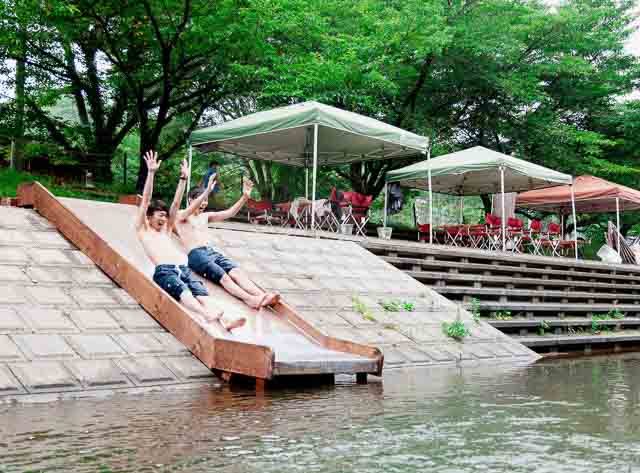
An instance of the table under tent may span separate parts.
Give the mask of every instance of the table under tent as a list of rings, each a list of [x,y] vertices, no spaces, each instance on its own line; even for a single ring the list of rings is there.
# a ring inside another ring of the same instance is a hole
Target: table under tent
[[[304,168],[312,173],[311,210],[311,229],[316,230],[316,212],[314,208],[317,196],[317,171],[320,166],[335,166],[368,161],[404,158],[425,153],[428,139],[375,119],[312,101],[255,113],[214,126],[193,131],[190,144],[204,152],[215,151],[251,160],[264,160]],[[358,228],[364,235],[364,225]],[[189,160],[192,155],[190,147]]]
[[[575,198],[575,208],[577,213],[616,213],[616,232],[617,236],[616,247],[619,255],[621,251],[620,213],[626,211],[640,210],[640,191],[593,176],[584,175],[576,177],[573,186],[573,191]],[[568,215],[572,210],[572,191],[571,186],[557,186],[541,190],[533,190],[518,194],[516,204],[519,207],[558,213],[564,216]]]
[[[565,184],[572,190],[572,176],[558,172],[530,162],[497,152],[480,146],[476,146],[465,150],[448,154],[431,159],[429,149],[427,160],[388,172],[386,178],[387,189],[390,183],[398,183],[404,187],[427,190],[429,201],[429,242],[433,243],[433,192],[460,196],[476,196],[486,194],[501,194],[502,215],[505,216],[505,193],[518,192],[526,190],[547,188]],[[502,250],[507,251],[507,218],[501,218],[497,229],[492,235],[497,235],[500,241]],[[574,247],[577,256],[577,240],[574,239]],[[386,224],[386,198],[385,200],[385,226]]]

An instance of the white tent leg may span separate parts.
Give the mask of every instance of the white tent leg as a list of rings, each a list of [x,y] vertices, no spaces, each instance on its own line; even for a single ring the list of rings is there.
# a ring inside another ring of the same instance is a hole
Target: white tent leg
[[[432,178],[430,165],[431,153],[431,142],[429,138],[427,138],[427,147],[426,151],[428,164],[428,182],[429,204],[429,243],[433,245],[433,203],[432,182]]]
[[[388,183],[385,183],[384,190],[384,207],[383,222],[383,226],[386,227],[387,225],[387,217],[388,197]]]
[[[502,216],[501,220],[502,228],[502,252],[506,251],[506,224],[505,205],[505,201],[504,178],[504,167],[500,166],[501,178],[501,209]]]
[[[620,214],[619,199],[620,198],[616,197],[616,217],[617,237],[617,246],[618,254],[622,253],[621,252],[620,245]]]
[[[314,124],[314,133],[313,156],[313,161],[312,184],[312,200],[311,213],[312,211],[311,220],[311,228],[315,233],[315,204],[316,196],[317,174],[318,145],[318,124]]]
[[[190,191],[191,169],[192,171],[192,146],[189,140],[188,147],[188,164],[189,172],[187,178],[186,187],[185,198],[186,202],[186,206],[188,206],[189,202],[188,201],[188,195]]]
[[[464,196],[461,195],[460,198],[460,224],[464,224]]]
[[[574,228],[574,245],[575,259],[578,260],[578,251],[577,230],[577,222],[575,202],[575,193],[574,189],[575,183],[575,179],[572,181],[571,190],[572,213]]]
[[[305,170],[305,199],[308,199],[309,197],[309,176],[308,167],[306,167]]]

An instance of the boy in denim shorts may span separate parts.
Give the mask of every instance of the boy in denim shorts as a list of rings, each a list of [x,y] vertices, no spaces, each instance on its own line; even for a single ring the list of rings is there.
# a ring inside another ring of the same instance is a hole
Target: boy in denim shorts
[[[280,295],[276,293],[267,293],[258,287],[250,279],[237,265],[215,249],[209,244],[208,222],[222,221],[232,217],[238,213],[249,198],[253,185],[251,181],[245,180],[243,184],[243,195],[233,206],[226,210],[218,212],[205,212],[208,204],[208,198],[216,184],[216,177],[214,173],[209,179],[206,188],[196,188],[189,193],[189,204],[186,210],[175,210],[171,217],[174,222],[175,230],[188,254],[188,265],[194,272],[211,281],[222,286],[229,293],[242,300],[251,307],[256,309],[277,304],[280,299]],[[185,179],[189,172],[188,165],[183,161],[181,172],[181,179],[176,190],[174,201],[180,202],[185,189]]]
[[[201,317],[207,322],[219,321],[228,331],[246,324],[246,318],[231,318],[223,314],[214,304],[202,282],[195,278],[188,266],[187,258],[175,243],[171,235],[172,228],[169,216],[171,212],[162,200],[151,200],[153,189],[154,176],[160,165],[161,161],[157,161],[157,154],[149,150],[144,157],[148,171],[141,203],[139,207],[135,226],[137,235],[147,255],[155,266],[153,278],[154,282],[185,307]],[[179,201],[173,201],[172,208],[179,206]]]

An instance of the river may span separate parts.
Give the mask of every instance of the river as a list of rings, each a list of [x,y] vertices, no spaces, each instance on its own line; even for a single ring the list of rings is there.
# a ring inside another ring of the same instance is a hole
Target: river
[[[261,395],[225,386],[129,395],[120,394],[100,399],[68,400],[45,404],[0,404],[0,473],[9,472],[286,472],[469,472],[484,471],[517,472],[597,472],[640,473],[640,353],[617,356],[548,361],[525,367],[427,368],[385,372],[384,381],[373,380],[367,385],[356,385],[349,379],[339,379],[335,386],[269,391]]]

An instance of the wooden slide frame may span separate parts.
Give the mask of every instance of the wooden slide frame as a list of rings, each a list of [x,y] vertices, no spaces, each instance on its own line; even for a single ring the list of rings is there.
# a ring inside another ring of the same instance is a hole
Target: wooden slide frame
[[[214,337],[193,320],[179,304],[104,241],[39,182],[20,185],[18,189],[18,205],[33,207],[46,218],[66,237],[127,292],[164,327],[169,331],[209,368],[218,372],[239,374],[258,379],[267,380],[273,378],[275,354],[270,347]],[[320,346],[331,350],[359,355],[375,360],[377,369],[372,374],[381,376],[384,359],[382,352],[377,348],[327,336],[311,325],[286,304],[282,303],[274,309]]]

